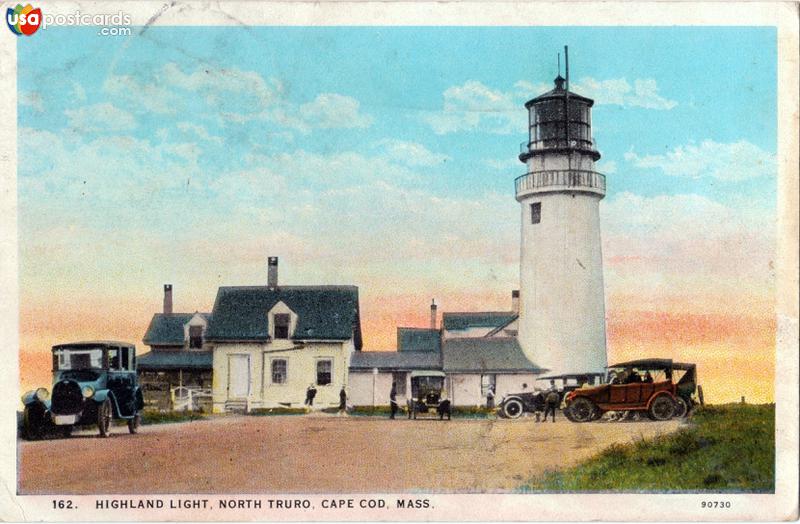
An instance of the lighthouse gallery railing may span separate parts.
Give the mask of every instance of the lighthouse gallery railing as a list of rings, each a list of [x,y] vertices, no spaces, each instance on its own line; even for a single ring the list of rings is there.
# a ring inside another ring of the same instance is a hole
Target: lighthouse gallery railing
[[[597,172],[584,170],[550,170],[525,174],[515,179],[515,186],[516,194],[534,189],[555,186],[571,188],[590,188],[605,191],[606,187],[605,176]]]

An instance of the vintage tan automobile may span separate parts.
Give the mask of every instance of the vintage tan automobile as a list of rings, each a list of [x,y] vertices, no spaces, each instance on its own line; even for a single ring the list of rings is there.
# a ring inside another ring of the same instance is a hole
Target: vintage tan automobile
[[[674,362],[669,359],[641,359],[608,366],[607,383],[599,386],[578,388],[568,393],[565,399],[564,415],[570,420],[576,422],[587,422],[599,419],[606,411],[637,411],[646,413],[652,420],[667,420],[675,416],[680,417],[686,416],[694,405],[693,396],[697,388],[695,364]]]

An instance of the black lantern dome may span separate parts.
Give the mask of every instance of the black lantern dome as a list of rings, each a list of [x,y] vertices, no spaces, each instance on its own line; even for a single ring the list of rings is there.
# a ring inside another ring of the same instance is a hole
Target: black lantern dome
[[[529,140],[527,144],[523,143],[519,157],[522,162],[536,155],[548,153],[567,153],[578,152],[590,155],[595,162],[600,158],[600,154],[594,147],[591,129],[591,111],[594,101],[569,91],[565,85],[566,80],[559,75],[554,80],[555,88],[528,101],[525,105],[529,112]]]

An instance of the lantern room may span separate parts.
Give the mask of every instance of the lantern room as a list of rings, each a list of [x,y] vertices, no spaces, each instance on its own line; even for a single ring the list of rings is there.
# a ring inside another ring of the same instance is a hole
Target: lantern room
[[[547,153],[565,153],[578,152],[590,155],[595,162],[600,158],[600,154],[595,148],[591,131],[591,110],[594,100],[569,92],[565,85],[565,79],[559,75],[555,80],[555,88],[529,101],[525,105],[529,113],[529,140],[521,145],[519,159],[523,162],[537,155]]]

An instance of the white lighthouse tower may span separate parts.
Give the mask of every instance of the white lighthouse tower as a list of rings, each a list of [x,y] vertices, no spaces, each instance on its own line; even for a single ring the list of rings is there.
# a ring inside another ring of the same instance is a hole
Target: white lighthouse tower
[[[606,193],[605,177],[593,169],[601,154],[594,147],[591,129],[591,110],[593,100],[569,92],[569,69],[567,60],[566,80],[559,75],[555,80],[555,88],[525,103],[529,113],[529,141],[523,143],[519,159],[527,165],[527,173],[515,180],[516,199],[521,205],[521,245],[519,343],[529,359],[554,374],[600,371],[607,365],[606,346],[604,290],[599,213],[599,203]]]

